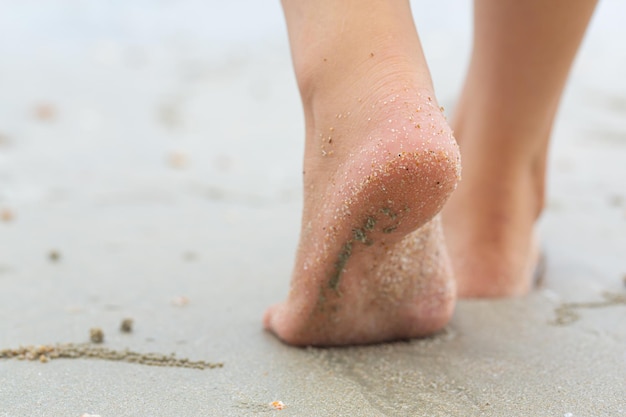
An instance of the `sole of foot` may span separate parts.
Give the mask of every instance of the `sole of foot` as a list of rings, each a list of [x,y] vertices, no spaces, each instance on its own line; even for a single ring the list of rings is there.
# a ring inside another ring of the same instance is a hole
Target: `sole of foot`
[[[315,120],[314,126],[308,125],[305,153],[304,206],[300,240],[287,301],[269,308],[264,317],[264,326],[287,344],[325,346],[373,343],[426,336],[440,330],[450,319],[455,304],[455,284],[444,242],[440,219],[437,215],[457,184],[460,174],[460,160],[458,147],[431,90],[402,85],[374,98],[354,97],[342,105],[345,111],[335,112],[327,108],[315,115],[307,115],[307,121]]]

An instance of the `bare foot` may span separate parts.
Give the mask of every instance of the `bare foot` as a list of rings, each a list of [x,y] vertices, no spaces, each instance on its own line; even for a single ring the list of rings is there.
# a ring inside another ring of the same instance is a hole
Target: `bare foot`
[[[269,308],[264,317],[264,326],[288,344],[322,346],[372,343],[428,335],[442,328],[451,316],[455,300],[455,286],[437,215],[457,183],[460,171],[458,146],[436,101],[408,2],[371,2],[364,8],[359,0],[313,2],[298,0],[283,0],[295,69],[305,112],[306,132],[304,167],[304,204],[300,238],[287,301]]]
[[[428,335],[442,328],[451,316],[455,299],[454,282],[443,240],[439,217],[435,217],[457,184],[460,168],[458,148],[430,86],[407,71],[403,76],[381,77],[379,69],[360,77],[331,100],[306,107],[307,133],[305,154],[304,205],[301,234],[288,301],[268,309],[264,319],[264,326],[290,345],[337,345],[370,343]]]
[[[490,177],[484,164],[481,169],[481,174],[476,177],[472,174],[471,163],[470,167],[464,166],[464,179],[443,210],[444,227],[446,239],[451,258],[460,298],[521,296],[529,292],[537,280],[535,274],[540,255],[538,243],[534,231],[538,213],[536,206],[537,197],[530,178],[521,178],[514,179],[503,174],[504,170],[493,170]]]
[[[474,2],[474,39],[470,64],[463,91],[456,110],[454,130],[460,145],[463,159],[463,180],[443,211],[444,230],[454,269],[460,297],[491,297],[523,295],[533,287],[533,270],[537,267],[538,249],[534,234],[535,224],[543,209],[546,163],[550,135],[564,86],[574,58],[594,9],[596,1],[578,2],[547,2],[539,0],[518,2],[485,0]],[[568,23],[558,25],[557,20]]]

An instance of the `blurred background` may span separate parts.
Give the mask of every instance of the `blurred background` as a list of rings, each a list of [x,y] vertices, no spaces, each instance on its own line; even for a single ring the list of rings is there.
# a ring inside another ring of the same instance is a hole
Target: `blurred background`
[[[95,203],[135,200],[175,201],[197,195],[201,198],[259,202],[298,199],[303,132],[302,117],[290,61],[285,27],[278,1],[241,0],[229,2],[192,0],[124,1],[55,0],[51,1],[4,1],[0,2],[0,207],[6,209],[36,202],[69,199]],[[601,1],[574,70],[561,115],[571,122],[570,129],[601,131],[604,140],[624,135],[626,99],[626,49],[622,44],[626,7],[622,1]],[[471,39],[471,1],[413,1],[413,10],[441,101],[450,114],[467,64]]]

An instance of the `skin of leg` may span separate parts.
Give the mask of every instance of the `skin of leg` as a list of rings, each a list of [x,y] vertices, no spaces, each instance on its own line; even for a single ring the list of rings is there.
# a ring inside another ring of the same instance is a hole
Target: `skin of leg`
[[[473,52],[468,73],[453,125],[461,150],[464,165],[463,180],[444,209],[444,231],[452,259],[460,297],[494,297],[526,294],[532,286],[531,277],[538,253],[533,230],[544,204],[546,161],[550,134],[557,109],[570,68],[596,4],[594,0],[517,1],[513,0],[475,0],[475,34]]]
[[[454,306],[455,294],[450,262],[445,248],[438,213],[456,185],[460,171],[458,148],[435,97],[408,1],[354,0],[283,0],[283,7],[287,23],[294,66],[305,112],[306,136],[304,163],[304,200],[300,238],[287,301],[269,308],[264,317],[264,326],[288,344],[321,346],[372,343],[427,335],[439,330],[448,322]]]

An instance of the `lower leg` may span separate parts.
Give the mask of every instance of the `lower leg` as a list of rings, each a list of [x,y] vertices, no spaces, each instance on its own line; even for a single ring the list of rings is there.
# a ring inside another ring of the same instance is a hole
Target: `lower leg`
[[[303,0],[284,0],[283,5],[288,25],[293,61],[305,111],[306,135],[304,166],[304,206],[300,239],[293,272],[290,292],[286,301],[269,309],[264,320],[266,327],[287,343],[301,345],[331,345],[367,343],[426,335],[440,329],[449,321],[454,302],[454,284],[437,214],[456,185],[458,174],[458,149],[435,99],[429,74],[412,19],[408,1],[325,0],[314,2]]]
[[[472,60],[453,126],[461,148],[464,167],[464,179],[444,210],[444,228],[452,259],[461,297],[519,295],[529,291],[531,284],[530,276],[538,255],[532,231],[543,207],[546,159],[550,133],[560,98],[573,60],[595,6],[595,0],[576,1],[562,0],[551,1],[475,0],[475,36]]]

